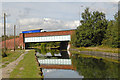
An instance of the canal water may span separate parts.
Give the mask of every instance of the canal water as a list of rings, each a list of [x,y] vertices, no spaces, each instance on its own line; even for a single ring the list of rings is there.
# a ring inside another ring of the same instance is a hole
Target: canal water
[[[118,62],[115,61],[117,60],[107,59],[101,58],[93,56],[93,57],[89,55],[82,54],[72,53],[68,51],[64,51],[60,50],[62,51],[55,49],[35,49],[37,53],[36,52],[37,56],[37,57],[41,67],[42,67],[42,70],[44,78],[81,78],[79,79],[86,78],[118,78]]]

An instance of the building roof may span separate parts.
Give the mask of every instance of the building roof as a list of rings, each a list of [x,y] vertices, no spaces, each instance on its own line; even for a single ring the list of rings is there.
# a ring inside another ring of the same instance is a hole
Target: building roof
[[[29,30],[24,30],[22,31],[26,31],[37,30],[44,30],[42,29],[31,29]]]

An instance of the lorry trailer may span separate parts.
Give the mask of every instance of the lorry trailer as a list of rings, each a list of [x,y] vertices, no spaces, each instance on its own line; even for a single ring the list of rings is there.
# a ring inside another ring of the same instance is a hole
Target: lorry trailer
[[[23,33],[35,33],[40,32],[44,29],[35,29],[33,30],[25,30],[21,32]]]

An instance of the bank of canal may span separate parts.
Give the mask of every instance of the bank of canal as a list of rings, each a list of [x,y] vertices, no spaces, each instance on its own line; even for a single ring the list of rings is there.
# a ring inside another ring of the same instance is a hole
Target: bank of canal
[[[35,49],[36,51],[37,57],[41,67],[42,67],[42,70],[44,78],[118,78],[118,69],[119,61],[118,63],[117,59],[107,58],[101,57],[103,56],[97,57],[91,54],[91,56],[87,54],[85,54],[81,52],[82,53],[65,51],[60,51],[56,49],[48,49],[50,50],[44,49]]]
[[[36,61],[35,56],[35,50],[30,50],[30,52],[29,50],[27,54],[25,54],[24,58],[23,58],[12,72],[11,71],[10,78],[22,78],[20,79],[27,78],[32,78],[36,80],[36,78],[41,78],[43,77],[38,74],[42,72],[39,71],[39,67]]]

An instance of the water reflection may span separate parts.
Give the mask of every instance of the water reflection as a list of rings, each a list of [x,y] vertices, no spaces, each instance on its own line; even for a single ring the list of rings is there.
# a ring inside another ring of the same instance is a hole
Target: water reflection
[[[41,66],[43,69],[43,73],[45,78],[72,78],[70,77],[75,78],[75,77],[78,78],[118,78],[118,63],[111,61],[110,61],[106,59],[94,57],[91,57],[87,55],[82,54],[78,53],[80,54],[74,54],[74,52],[71,56],[71,53],[68,51],[60,51],[56,49],[43,49],[39,50],[41,49],[36,49],[39,62],[40,62]]]
[[[82,55],[74,55],[71,57],[73,66],[77,68],[76,69],[79,74],[84,76],[84,78],[118,78],[118,63],[108,61],[101,58],[102,59],[99,59],[91,57],[86,57]]]
[[[39,63],[40,63],[40,67],[42,67],[42,71],[43,71],[44,78],[83,78],[83,76],[78,74],[77,70],[76,72],[72,65],[71,63],[72,63],[68,53],[69,52],[65,51],[60,50],[62,51],[55,49],[48,49],[50,50],[46,49],[42,50],[38,49],[36,49]]]
[[[45,69],[43,70],[44,76],[44,78],[83,78],[83,76],[80,76],[77,72],[73,70],[69,70],[59,69]]]
[[[67,51],[64,51],[56,49],[37,49],[36,47],[35,51],[36,50],[38,58],[39,57],[50,58],[63,59],[69,59],[69,55]]]

